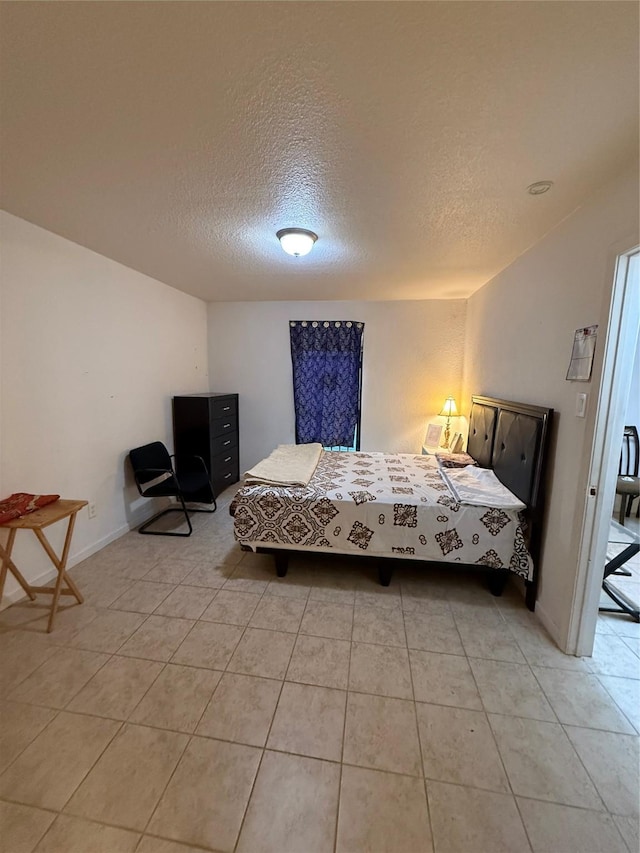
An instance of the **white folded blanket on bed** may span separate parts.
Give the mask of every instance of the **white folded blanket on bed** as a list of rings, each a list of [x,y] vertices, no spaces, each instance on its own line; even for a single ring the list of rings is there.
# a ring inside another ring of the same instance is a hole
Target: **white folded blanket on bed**
[[[441,470],[441,474],[449,486],[452,492],[458,501],[464,504],[519,510],[525,509],[526,505],[501,483],[492,470],[469,465],[463,468]]]
[[[280,445],[266,458],[245,473],[245,482],[289,486],[307,486],[316,469],[322,452],[322,445],[318,443],[296,445]]]

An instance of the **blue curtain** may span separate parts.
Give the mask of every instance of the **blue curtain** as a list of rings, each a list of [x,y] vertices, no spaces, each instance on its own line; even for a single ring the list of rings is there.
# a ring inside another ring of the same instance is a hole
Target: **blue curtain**
[[[297,443],[319,442],[324,446],[352,446],[360,412],[360,369],[364,323],[352,321],[290,321],[290,331]]]

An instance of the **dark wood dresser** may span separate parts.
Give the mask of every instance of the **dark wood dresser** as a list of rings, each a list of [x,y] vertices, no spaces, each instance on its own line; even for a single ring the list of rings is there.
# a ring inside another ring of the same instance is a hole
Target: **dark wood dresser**
[[[231,484],[239,481],[239,449],[238,394],[204,393],[173,397],[174,448],[177,460],[182,456],[197,455],[202,457],[209,472],[214,492],[216,496]]]

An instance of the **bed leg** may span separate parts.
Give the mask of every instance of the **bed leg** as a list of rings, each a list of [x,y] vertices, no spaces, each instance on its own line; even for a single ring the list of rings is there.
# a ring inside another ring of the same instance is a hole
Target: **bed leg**
[[[277,577],[282,578],[287,575],[288,567],[288,555],[286,551],[276,551],[274,553],[276,568]]]
[[[530,581],[525,581],[525,602],[527,607],[531,612],[535,612],[535,607],[537,596],[537,580],[535,579]]]
[[[378,564],[378,571],[379,581],[382,586],[387,587],[391,584],[390,583],[393,571],[392,566],[386,561],[380,560]]]
[[[499,597],[501,596],[506,586],[509,576],[509,572],[505,570],[497,569],[490,573],[489,578],[489,589],[492,595]]]

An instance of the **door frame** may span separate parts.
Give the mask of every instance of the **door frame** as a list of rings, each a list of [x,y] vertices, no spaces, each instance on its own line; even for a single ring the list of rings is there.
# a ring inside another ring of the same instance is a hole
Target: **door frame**
[[[640,324],[640,284],[635,270],[640,268],[640,249],[636,237],[624,242],[625,250],[615,252],[613,287],[607,298],[609,305],[603,361],[595,422],[575,588],[568,634],[567,652],[579,655],[591,655],[594,641],[602,579],[605,562],[610,522],[614,502],[621,443],[628,397],[631,387],[633,363]]]

